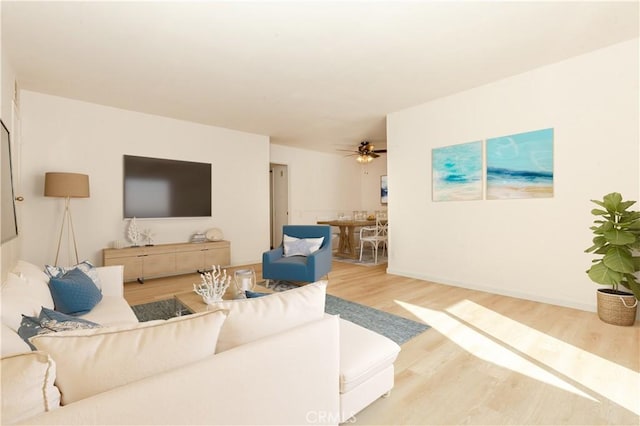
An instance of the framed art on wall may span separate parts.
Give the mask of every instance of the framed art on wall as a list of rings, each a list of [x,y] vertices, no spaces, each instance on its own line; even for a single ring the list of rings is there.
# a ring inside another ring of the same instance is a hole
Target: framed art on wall
[[[487,199],[545,198],[553,197],[554,176],[553,171],[553,128],[544,129],[495,138],[487,139],[486,143],[487,179]]]
[[[483,164],[482,153],[482,140],[468,143],[454,145],[432,149],[432,201],[481,200],[483,195],[482,168]]]
[[[383,175],[381,176],[380,185],[380,200],[381,204],[387,204],[388,202],[388,190],[387,179],[387,175]]]
[[[1,200],[0,208],[1,220],[0,240],[3,243],[17,237],[18,233],[14,192],[12,170],[11,148],[9,131],[0,119],[1,141],[1,152],[0,156],[2,163],[2,169],[0,196]]]

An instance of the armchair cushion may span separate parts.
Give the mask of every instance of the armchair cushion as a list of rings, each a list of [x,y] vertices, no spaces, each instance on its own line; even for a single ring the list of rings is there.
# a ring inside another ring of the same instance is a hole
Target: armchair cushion
[[[315,238],[297,238],[285,234],[283,237],[283,243],[284,257],[297,256],[307,256],[319,250],[325,237]]]

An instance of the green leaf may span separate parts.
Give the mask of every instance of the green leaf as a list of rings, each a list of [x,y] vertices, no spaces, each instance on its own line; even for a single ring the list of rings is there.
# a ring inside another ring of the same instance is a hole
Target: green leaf
[[[592,281],[600,284],[618,286],[624,275],[607,267],[602,261],[591,266],[587,273]]]
[[[598,254],[605,255],[607,252],[610,246],[611,245],[606,245],[593,252],[593,254]]]
[[[640,283],[635,279],[634,275],[630,274],[626,274],[625,279],[626,277],[626,282],[623,282],[623,285],[627,288],[632,291],[636,298],[636,299],[640,301]]]
[[[611,244],[616,245],[622,245],[633,244],[636,240],[634,233],[614,229],[613,230],[605,231],[604,236]]]
[[[635,272],[634,263],[633,259],[628,249],[624,247],[612,246],[607,252],[603,259],[603,263],[609,268],[615,271],[623,273],[631,273]]]
[[[604,208],[606,208],[604,203],[598,200],[592,200],[594,199],[590,200],[592,202]]]
[[[621,194],[616,192],[614,192],[604,196],[604,207],[609,211],[618,211],[622,198]]]
[[[607,245],[608,243],[605,237],[603,236],[597,236],[592,239],[594,245],[584,251],[587,253],[589,253]]]
[[[620,212],[622,212],[626,210],[629,207],[636,203],[636,201],[628,200],[630,201],[625,201],[620,203],[619,207],[618,207]]]
[[[640,220],[636,220],[638,221],[634,221],[628,228],[628,230],[640,230]]]
[[[608,213],[607,211],[598,209],[592,209],[591,212],[594,215],[607,215]]]

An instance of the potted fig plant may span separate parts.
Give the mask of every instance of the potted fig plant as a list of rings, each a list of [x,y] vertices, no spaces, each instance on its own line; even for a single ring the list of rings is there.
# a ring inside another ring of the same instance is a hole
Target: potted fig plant
[[[598,255],[587,272],[590,279],[596,283],[611,286],[611,288],[602,288],[597,290],[597,304],[598,316],[605,322],[617,325],[633,325],[635,321],[638,301],[640,297],[640,285],[637,273],[640,268],[640,211],[628,210],[637,201],[623,201],[621,194],[614,192],[604,196],[602,201],[596,200],[590,200],[602,208],[591,209],[591,213],[597,217],[591,229],[595,235],[592,246],[584,251]],[[621,291],[620,286],[632,292]]]

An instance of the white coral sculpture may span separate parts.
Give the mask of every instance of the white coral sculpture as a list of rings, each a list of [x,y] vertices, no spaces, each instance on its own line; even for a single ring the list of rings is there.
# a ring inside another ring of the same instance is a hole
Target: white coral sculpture
[[[145,229],[140,233],[142,237],[144,237],[146,240],[146,244],[150,246],[153,245],[153,238],[155,235],[155,234],[151,229],[147,228],[148,229]]]
[[[218,264],[217,268],[214,264],[212,271],[201,273],[201,283],[192,285],[194,286],[194,291],[202,297],[205,303],[210,304],[222,301],[222,298],[230,284],[231,276],[228,276],[226,270],[222,270]]]
[[[135,217],[133,217],[130,221],[128,226],[127,235],[129,240],[134,246],[138,246],[141,236],[141,234],[138,228]]]

